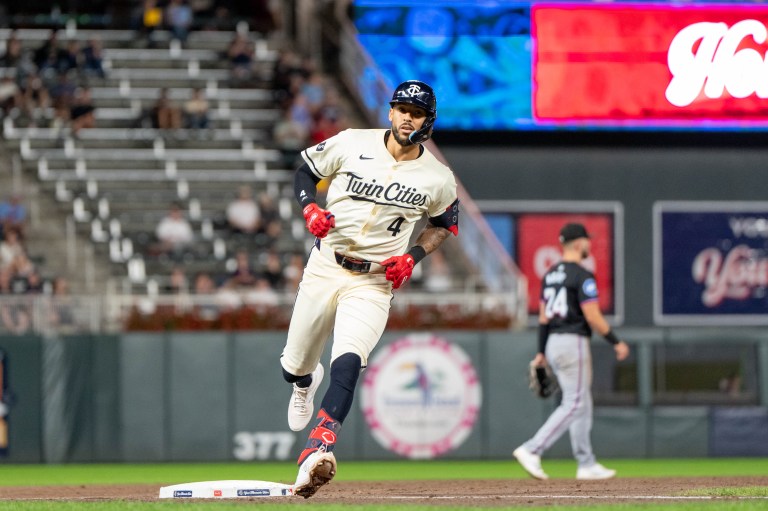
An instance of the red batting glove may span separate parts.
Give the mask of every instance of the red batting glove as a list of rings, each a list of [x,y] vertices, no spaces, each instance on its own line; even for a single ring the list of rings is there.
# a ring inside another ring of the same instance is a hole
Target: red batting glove
[[[397,289],[400,287],[411,277],[415,262],[414,258],[409,254],[398,256],[394,256],[384,260],[381,264],[386,267],[386,279],[393,282],[393,289]]]
[[[315,203],[311,203],[303,209],[303,215],[306,221],[307,227],[311,234],[319,238],[324,238],[328,233],[331,228],[335,227],[335,218],[333,214],[328,211],[321,208]]]

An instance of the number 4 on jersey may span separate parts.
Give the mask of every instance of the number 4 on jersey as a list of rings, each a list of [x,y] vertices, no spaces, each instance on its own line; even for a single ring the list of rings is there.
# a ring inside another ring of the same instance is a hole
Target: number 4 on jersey
[[[568,308],[566,290],[565,286],[559,289],[549,287],[544,289],[543,296],[546,301],[545,308],[545,314],[548,319],[550,319],[556,315],[562,317],[567,317]]]
[[[395,236],[400,232],[402,223],[406,219],[403,217],[398,217],[391,223],[387,229],[387,230],[392,232],[392,236]]]

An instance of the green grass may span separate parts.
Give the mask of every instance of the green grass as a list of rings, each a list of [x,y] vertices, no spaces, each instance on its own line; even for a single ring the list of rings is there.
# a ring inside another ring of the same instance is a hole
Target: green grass
[[[207,480],[250,479],[292,483],[296,475],[296,466],[289,462],[255,462],[249,463],[88,464],[46,465],[0,465],[0,486],[96,484],[171,484]],[[337,480],[359,481],[452,479],[522,479],[528,477],[515,461],[427,461],[345,462],[340,459]],[[733,459],[709,458],[705,459],[678,459],[602,460],[606,466],[617,469],[620,477],[685,477],[708,476],[768,476],[768,458]],[[548,474],[554,478],[573,478],[576,470],[575,462],[568,460],[545,460],[543,464]]]
[[[294,463],[268,463],[122,464],[0,465],[0,486],[84,485],[103,484],[153,484],[162,485],[205,480],[246,479],[292,482],[297,471]],[[159,501],[155,502],[107,501],[0,501],[0,511],[81,511],[158,511],[182,509],[186,511],[220,511],[261,508],[271,511],[295,511],[298,506],[311,506],[313,511],[420,511],[443,508],[457,511],[483,509],[479,507],[456,506],[432,501],[419,505],[396,503],[389,505],[359,505],[325,504],[318,500],[288,499],[272,499],[258,502],[226,501]],[[357,481],[455,479],[521,479],[527,477],[514,461],[431,461],[345,462],[341,460],[337,480]],[[587,503],[577,506],[556,506],[558,511],[601,511],[608,510],[631,511],[749,511],[768,510],[768,486],[758,486],[749,488],[719,488],[686,492],[686,496],[713,496],[713,500],[658,502]],[[734,459],[714,459],[628,460],[602,460],[606,465],[617,469],[621,477],[671,477],[768,476],[768,458]],[[572,460],[545,460],[545,468],[554,478],[573,478],[576,467]],[[502,511],[531,507],[522,501],[520,507],[502,507],[484,508]],[[755,499],[736,500],[732,497],[751,497]]]
[[[733,487],[717,488],[697,489],[684,492],[683,495],[698,496],[732,497],[753,497],[768,498],[768,486],[758,486],[756,487]]]

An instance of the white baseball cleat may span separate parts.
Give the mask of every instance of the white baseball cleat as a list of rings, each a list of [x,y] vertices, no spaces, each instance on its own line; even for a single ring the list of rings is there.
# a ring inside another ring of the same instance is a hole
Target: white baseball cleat
[[[331,481],[335,475],[337,466],[334,453],[318,450],[307,457],[300,467],[293,489],[294,494],[307,498],[315,494],[318,489]]]
[[[526,448],[523,445],[513,451],[513,455],[528,474],[537,479],[542,480],[546,480],[550,478],[542,469],[540,456],[532,453]]]
[[[616,474],[616,470],[606,468],[599,463],[596,463],[589,467],[578,468],[577,472],[576,479],[581,480],[601,480],[613,478]]]
[[[324,375],[324,370],[322,365],[318,364],[316,368],[312,373],[312,381],[309,387],[305,388],[300,388],[294,382],[293,391],[289,402],[288,413],[288,420],[289,428],[293,431],[301,431],[306,427],[312,418],[314,410],[314,405],[313,401],[315,394],[321,383]]]

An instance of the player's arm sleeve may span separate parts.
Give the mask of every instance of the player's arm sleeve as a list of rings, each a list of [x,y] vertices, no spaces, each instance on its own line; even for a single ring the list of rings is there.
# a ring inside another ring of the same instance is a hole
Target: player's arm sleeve
[[[435,209],[430,208],[428,221],[431,225],[444,228],[451,232],[454,236],[458,236],[459,201],[457,194],[457,187],[452,174],[443,188],[437,200]]]
[[[333,174],[341,167],[344,157],[344,148],[352,142],[350,133],[346,130],[336,135],[325,140],[319,144],[308,148],[302,151],[301,156],[307,164],[312,173],[319,179],[330,177]]]
[[[314,174],[307,163],[303,163],[296,171],[294,177],[294,190],[297,201],[302,209],[309,204],[316,202],[316,197],[317,185],[321,179]]]

